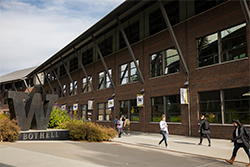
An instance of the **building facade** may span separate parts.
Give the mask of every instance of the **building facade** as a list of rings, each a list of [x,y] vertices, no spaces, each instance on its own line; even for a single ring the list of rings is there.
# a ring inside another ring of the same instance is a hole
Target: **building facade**
[[[184,1],[175,0],[171,1],[126,1],[50,58],[28,75],[32,77],[40,72],[45,74],[44,93],[51,94],[56,93],[59,97],[58,104],[66,107],[69,113],[76,114],[81,117],[103,125],[112,126],[114,118],[122,116],[127,117],[131,120],[131,130],[146,132],[159,132],[159,124],[162,114],[166,115],[168,125],[171,134],[198,136],[199,117],[204,114],[211,124],[211,137],[220,138],[230,138],[233,130],[231,123],[233,118],[237,117],[245,125],[250,125],[250,98],[249,94],[250,80],[250,46],[249,15],[245,13],[250,4],[246,2],[222,0],[208,1]],[[188,90],[188,104],[181,104],[181,88]],[[143,107],[137,106],[137,95],[143,95]],[[108,99],[114,99],[114,107],[109,110],[108,105]]]

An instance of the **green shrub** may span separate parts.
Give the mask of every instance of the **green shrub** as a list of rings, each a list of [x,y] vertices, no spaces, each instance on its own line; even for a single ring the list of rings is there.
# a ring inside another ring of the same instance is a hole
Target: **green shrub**
[[[58,128],[59,125],[66,122],[70,121],[70,117],[71,116],[67,115],[67,111],[66,110],[62,111],[60,107],[56,106],[55,105],[52,109],[51,116],[50,114],[50,119],[48,124],[48,128]]]
[[[99,141],[97,142],[104,141],[108,141],[115,137],[117,135],[117,131],[114,129],[113,128],[100,125],[94,123],[75,119],[65,123],[61,124],[59,127],[66,129],[69,129],[69,137],[71,140],[86,141],[92,142],[93,141]]]
[[[8,117],[4,117],[4,119],[1,115],[0,124],[0,138],[1,142],[6,141],[12,142],[18,140],[18,137],[20,133],[20,129],[17,124],[17,121],[13,119],[14,120],[10,120]]]

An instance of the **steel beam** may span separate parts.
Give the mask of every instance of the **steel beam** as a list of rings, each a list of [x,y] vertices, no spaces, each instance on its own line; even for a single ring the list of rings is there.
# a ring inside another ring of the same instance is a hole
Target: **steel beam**
[[[240,0],[240,1],[244,15],[245,15],[246,21],[249,27],[249,31],[250,29],[250,13],[248,5],[246,1],[247,0]]]
[[[69,76],[70,81],[73,83],[73,89],[74,91],[75,85],[69,72],[66,65],[65,64],[63,58],[62,60],[62,56],[60,56],[61,60],[62,61],[68,76]],[[79,97],[78,91],[77,89],[76,92]],[[70,92],[69,91],[69,93],[70,93]]]
[[[40,80],[37,74],[35,74],[42,88],[44,94],[46,94],[46,93]]]
[[[174,32],[171,25],[164,7],[161,0],[158,0],[159,6],[161,10],[163,16],[166,24],[167,24],[168,29],[171,37],[174,43],[175,47],[176,48],[179,55],[181,59],[183,68],[184,68],[185,72],[187,76],[189,75],[189,71],[186,64],[185,60],[183,56],[177,40]]]
[[[52,92],[53,95],[54,93],[54,91],[52,87],[48,78],[47,79],[47,75],[45,71],[44,70],[44,74],[47,81]]]
[[[17,90],[17,89],[14,82],[12,80],[12,88],[13,86],[16,92]]]
[[[92,84],[90,82],[88,77],[89,77],[83,65],[81,60],[80,59],[79,55],[76,50],[74,46],[74,50],[79,62],[80,62],[80,65],[82,69],[85,76],[86,76],[87,82],[89,84],[90,84],[91,89],[94,94],[94,90]]]
[[[139,66],[138,66],[133,52],[129,42],[123,28],[119,19],[120,18],[116,18],[118,24],[123,37],[126,44],[128,48],[128,50],[132,58],[138,72],[142,82],[144,85],[144,79],[140,69],[139,70]]]
[[[30,93],[27,82],[26,81],[26,77],[21,79],[23,80],[25,85],[29,95]]]
[[[108,73],[108,76],[111,82],[113,88],[115,91],[115,86],[113,81],[108,71],[108,69],[105,62],[101,52],[97,43],[92,33],[92,38],[96,48],[101,60],[106,72],[107,75]]]
[[[52,68],[51,68],[56,77],[56,79],[59,85],[61,90],[65,97],[66,99],[66,96],[64,92],[60,81],[54,69]],[[51,66],[52,66],[52,65],[51,64]]]

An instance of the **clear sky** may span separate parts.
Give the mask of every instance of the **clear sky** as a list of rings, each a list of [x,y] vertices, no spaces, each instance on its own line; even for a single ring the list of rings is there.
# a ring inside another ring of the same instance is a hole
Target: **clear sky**
[[[89,28],[122,3],[125,0],[0,0],[0,76],[15,71],[40,65],[41,64]]]

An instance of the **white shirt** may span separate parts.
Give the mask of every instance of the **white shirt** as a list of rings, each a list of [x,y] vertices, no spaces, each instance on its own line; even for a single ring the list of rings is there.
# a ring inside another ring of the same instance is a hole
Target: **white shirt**
[[[162,131],[166,131],[166,133],[168,133],[168,129],[167,126],[166,128],[167,124],[165,121],[161,120],[159,124],[160,124],[160,128]]]

